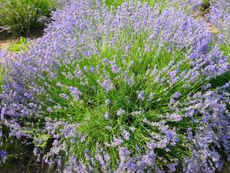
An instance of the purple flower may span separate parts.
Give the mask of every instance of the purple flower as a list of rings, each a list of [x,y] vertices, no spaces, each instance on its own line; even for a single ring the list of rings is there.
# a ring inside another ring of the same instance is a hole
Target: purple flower
[[[120,71],[121,70],[117,67],[116,63],[112,62],[111,64],[111,68],[113,73],[119,73]]]
[[[129,140],[130,138],[130,133],[126,130],[122,129],[121,132],[122,135],[125,140]]]
[[[153,150],[150,150],[147,154],[143,156],[141,162],[147,165],[148,166],[154,166],[155,162],[155,156],[156,156]]]
[[[0,150],[0,159],[1,159],[7,156],[8,154],[6,151]]]
[[[109,79],[105,79],[102,84],[102,87],[106,90],[104,91],[108,92],[113,89],[114,89],[114,87],[112,81]]]
[[[106,120],[109,120],[109,112],[105,112],[104,116]]]
[[[112,102],[108,99],[106,99],[105,102],[106,105],[108,105]]]
[[[175,113],[168,115],[169,120],[172,121],[177,122],[182,120],[182,116],[176,113]]]
[[[81,95],[82,95],[82,93],[78,88],[71,86],[70,86],[67,88],[71,91],[70,92],[74,98],[75,101],[79,100]]]
[[[117,116],[120,116],[124,114],[125,112],[126,111],[120,108],[117,112]]]
[[[130,153],[128,149],[129,148],[123,147],[119,147],[119,157],[121,162],[124,162],[129,155]]]
[[[138,94],[137,98],[142,101],[145,99],[144,93],[145,92],[142,91],[138,92]]]

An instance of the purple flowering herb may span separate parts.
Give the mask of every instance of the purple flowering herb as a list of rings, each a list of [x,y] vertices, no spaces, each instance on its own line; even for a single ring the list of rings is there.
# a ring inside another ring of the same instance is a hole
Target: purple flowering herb
[[[221,153],[228,154],[230,150],[229,133],[229,83],[218,86],[214,85],[208,86],[209,81],[226,73],[229,69],[228,57],[222,55],[221,41],[226,42],[228,17],[223,16],[225,10],[221,10],[214,15],[216,7],[226,9],[217,2],[211,8],[210,22],[216,15],[219,29],[223,28],[224,34],[215,35],[210,31],[206,21],[197,19],[187,13],[185,3],[173,8],[169,7],[163,10],[158,6],[152,7],[147,3],[133,2],[125,2],[112,13],[101,1],[91,1],[69,0],[62,8],[53,14],[53,22],[46,30],[46,34],[32,45],[29,51],[14,55],[6,61],[7,72],[2,87],[2,92],[0,96],[1,121],[9,128],[9,135],[20,140],[33,141],[38,145],[46,145],[47,139],[53,139],[53,146],[40,158],[52,167],[56,165],[67,172],[158,172],[174,172],[177,164],[183,165],[184,172],[213,172],[222,167],[224,158]],[[197,7],[198,2],[192,1],[185,2]],[[218,22],[223,20],[224,25]],[[36,134],[33,133],[36,128]]]
[[[111,80],[109,79],[105,79],[102,84],[102,87],[106,90],[104,91],[108,92],[113,89],[114,89],[114,86]]]
[[[8,154],[6,151],[0,150],[0,159],[1,159],[7,156]]]

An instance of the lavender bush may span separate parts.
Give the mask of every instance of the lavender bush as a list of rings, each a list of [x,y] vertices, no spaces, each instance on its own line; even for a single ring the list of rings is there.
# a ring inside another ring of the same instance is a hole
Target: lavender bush
[[[53,18],[54,22],[46,29],[46,34],[32,45],[28,51],[14,55],[4,63],[8,70],[3,82],[1,98],[1,123],[9,129],[9,135],[18,139],[25,144],[34,146],[33,152],[38,162],[43,161],[61,172],[173,172],[178,171],[190,173],[197,172],[214,172],[221,169],[226,161],[230,161],[230,146],[229,79],[217,84],[217,80],[229,72],[228,56],[223,54],[215,35],[210,31],[207,23],[202,20],[197,20],[176,8],[168,8],[162,11],[161,6],[150,6],[146,3],[140,2],[125,2],[114,11],[110,11],[105,4],[98,1],[91,1],[69,0],[62,9],[55,11]]]

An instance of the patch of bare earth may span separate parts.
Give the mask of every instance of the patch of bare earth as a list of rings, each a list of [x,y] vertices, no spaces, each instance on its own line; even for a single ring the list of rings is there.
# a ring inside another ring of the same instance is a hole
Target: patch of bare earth
[[[18,41],[19,41],[20,38],[12,35],[13,34],[9,34],[7,31],[3,30],[0,30],[0,49],[8,49],[10,45]],[[30,33],[22,35],[23,37],[27,38],[32,41],[38,38],[43,36],[43,29],[32,29],[30,32]]]

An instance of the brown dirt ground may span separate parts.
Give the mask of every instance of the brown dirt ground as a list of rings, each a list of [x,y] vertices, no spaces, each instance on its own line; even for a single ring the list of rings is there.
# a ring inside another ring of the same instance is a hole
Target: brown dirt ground
[[[0,34],[0,49],[6,49],[8,48],[10,44],[17,42],[20,38],[21,37],[13,36],[13,35],[8,33],[5,31],[1,31]],[[38,39],[36,38],[42,37],[43,33],[43,29],[32,29],[30,33],[28,34],[22,35],[23,37],[28,38],[31,40]]]

